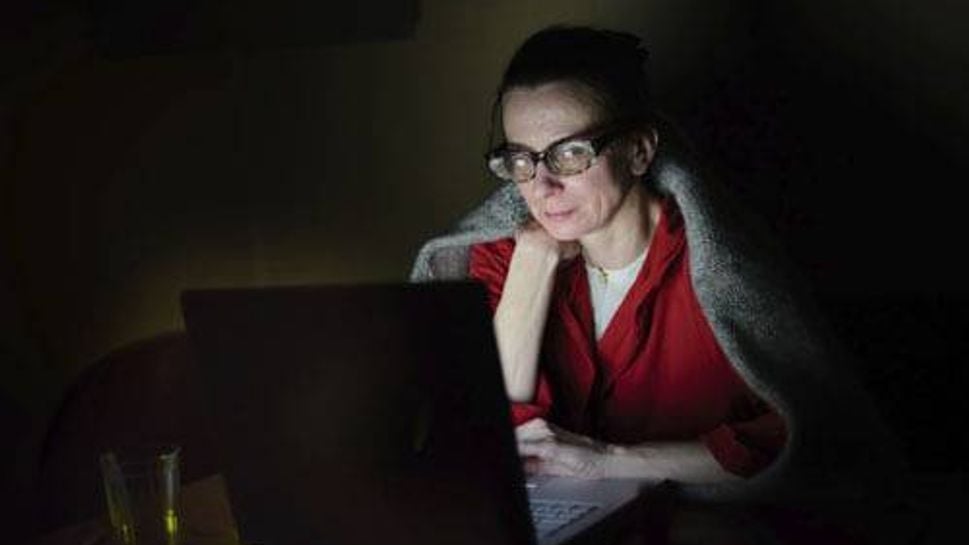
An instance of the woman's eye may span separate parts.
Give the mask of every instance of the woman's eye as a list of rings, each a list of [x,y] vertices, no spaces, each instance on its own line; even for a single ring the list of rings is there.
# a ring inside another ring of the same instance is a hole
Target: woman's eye
[[[512,169],[524,169],[529,167],[530,163],[530,159],[526,156],[520,155],[510,157],[510,162]]]
[[[533,166],[530,156],[520,154],[508,156],[505,161],[506,169],[509,172],[514,176],[527,176]]]
[[[570,162],[584,160],[590,156],[590,151],[587,146],[586,146],[581,143],[566,143],[555,150],[555,156],[558,161],[565,162]]]

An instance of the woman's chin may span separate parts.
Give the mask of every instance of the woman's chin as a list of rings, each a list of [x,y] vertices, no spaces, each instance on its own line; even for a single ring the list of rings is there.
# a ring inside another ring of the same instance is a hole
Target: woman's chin
[[[575,241],[579,239],[583,233],[582,230],[574,227],[563,226],[559,225],[542,225],[550,236],[558,241],[563,242]]]

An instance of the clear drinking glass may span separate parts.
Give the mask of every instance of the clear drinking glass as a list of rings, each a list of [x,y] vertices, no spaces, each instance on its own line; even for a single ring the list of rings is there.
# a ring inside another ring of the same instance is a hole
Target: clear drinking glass
[[[179,447],[173,445],[145,446],[111,450],[99,456],[109,517],[116,542],[123,545],[180,545],[179,512]]]

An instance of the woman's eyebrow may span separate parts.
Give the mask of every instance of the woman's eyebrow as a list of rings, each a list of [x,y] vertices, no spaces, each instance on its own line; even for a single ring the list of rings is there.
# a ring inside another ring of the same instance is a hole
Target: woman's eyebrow
[[[527,145],[508,140],[504,143],[503,147],[507,149],[528,151],[536,153],[540,153],[564,142],[576,139],[591,138],[589,137],[600,129],[597,128],[588,128],[577,132],[566,135],[550,142],[546,147],[541,150],[537,150]]]
[[[506,149],[520,151],[524,151],[539,152],[536,150],[527,145],[512,141],[505,141],[502,147]]]

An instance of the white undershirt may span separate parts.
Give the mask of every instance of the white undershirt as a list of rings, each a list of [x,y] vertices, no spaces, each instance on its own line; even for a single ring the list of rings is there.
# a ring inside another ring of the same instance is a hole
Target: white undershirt
[[[585,264],[590,291],[596,340],[600,339],[638,275],[645,260],[648,251],[648,247],[640,256],[628,265],[619,269],[601,269],[592,265],[586,260]]]

